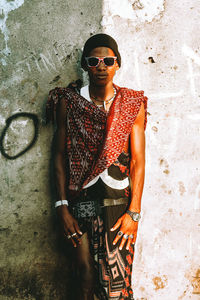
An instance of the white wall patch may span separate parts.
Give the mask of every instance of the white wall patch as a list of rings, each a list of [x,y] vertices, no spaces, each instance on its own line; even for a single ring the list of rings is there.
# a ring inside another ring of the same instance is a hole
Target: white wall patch
[[[25,0],[13,0],[15,1],[0,0],[0,29],[4,36],[5,46],[5,48],[4,49],[0,51],[1,56],[0,58],[0,62],[4,65],[6,65],[6,57],[10,52],[10,50],[8,46],[9,35],[9,31],[7,27],[6,23],[8,16],[9,12],[10,12],[17,9],[18,8],[23,5],[24,1]]]

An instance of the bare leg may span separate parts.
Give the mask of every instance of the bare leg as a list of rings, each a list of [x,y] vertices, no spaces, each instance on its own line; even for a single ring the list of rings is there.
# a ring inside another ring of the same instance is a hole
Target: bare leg
[[[79,294],[77,300],[94,300],[94,287],[95,281],[94,262],[92,257],[90,253],[89,245],[89,241],[87,232],[86,231],[81,238],[81,245],[74,249],[75,251],[75,262],[78,274],[78,278],[79,282],[77,282],[77,290],[79,287]]]

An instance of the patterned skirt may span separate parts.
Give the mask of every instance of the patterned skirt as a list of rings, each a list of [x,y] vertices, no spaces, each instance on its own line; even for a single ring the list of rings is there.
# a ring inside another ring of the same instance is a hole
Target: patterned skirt
[[[80,228],[83,233],[87,231],[90,241],[90,250],[95,262],[95,269],[98,275],[98,281],[95,289],[95,293],[99,300],[129,300],[133,299],[133,292],[131,286],[131,282],[132,266],[134,254],[134,248],[133,244],[127,251],[125,247],[121,250],[119,250],[120,240],[115,246],[112,243],[118,231],[112,232],[110,230],[120,216],[122,216],[126,210],[129,199],[129,185],[126,189],[119,190],[111,188],[104,183],[100,178],[96,183],[87,189],[83,189],[80,196],[77,201],[73,201],[72,212],[74,216],[78,221]],[[123,204],[111,205],[115,202],[119,203],[124,202]],[[117,201],[113,201],[114,198]]]

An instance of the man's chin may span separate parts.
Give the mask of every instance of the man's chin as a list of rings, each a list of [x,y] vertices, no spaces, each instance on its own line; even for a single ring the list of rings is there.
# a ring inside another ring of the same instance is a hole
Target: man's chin
[[[108,78],[97,78],[99,79],[95,79],[94,84],[97,86],[105,86],[110,82],[106,79]]]
[[[101,87],[105,86],[110,82],[113,80],[109,80],[111,79],[107,77],[109,76],[97,76],[99,77],[95,77],[91,78],[91,76],[89,81],[93,84],[93,85]]]

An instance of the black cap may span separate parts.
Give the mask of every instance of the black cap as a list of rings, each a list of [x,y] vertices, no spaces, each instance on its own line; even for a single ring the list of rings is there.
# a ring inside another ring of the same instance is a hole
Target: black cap
[[[81,59],[81,66],[84,70],[86,67],[86,63],[85,59],[94,48],[101,47],[106,47],[112,49],[116,56],[117,56],[117,61],[120,68],[121,64],[121,58],[120,54],[118,50],[118,46],[115,40],[110,36],[106,34],[100,33],[102,34],[97,34],[90,37],[86,42],[84,46],[84,47]]]

